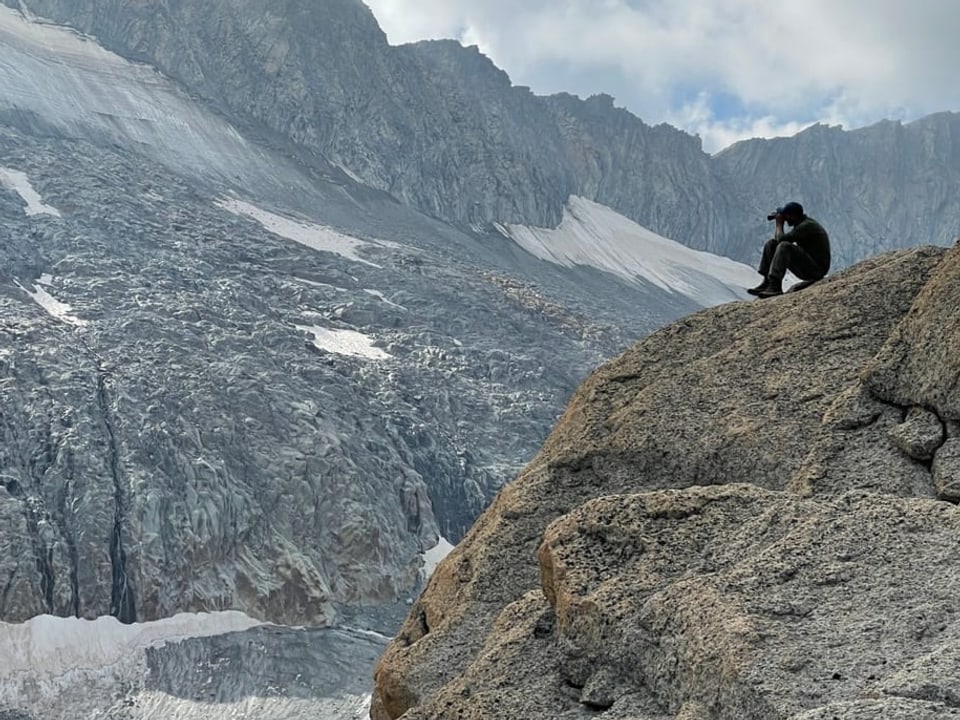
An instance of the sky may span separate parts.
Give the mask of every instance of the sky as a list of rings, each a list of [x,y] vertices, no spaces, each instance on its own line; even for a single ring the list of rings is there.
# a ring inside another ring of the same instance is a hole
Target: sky
[[[955,69],[960,66],[960,2],[954,0],[723,0],[366,0],[392,45],[432,38],[456,38],[466,45],[476,45],[515,82],[541,94],[565,91],[584,97],[604,92],[649,124],[668,123],[701,137],[706,152],[715,152],[742,138],[791,135],[816,122],[852,129],[887,119],[909,121],[937,111],[960,110],[960,88]]]

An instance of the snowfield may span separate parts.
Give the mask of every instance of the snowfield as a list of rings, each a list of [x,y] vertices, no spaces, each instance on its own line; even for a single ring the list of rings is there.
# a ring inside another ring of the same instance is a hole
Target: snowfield
[[[328,646],[332,663],[343,665],[342,651],[345,644],[356,642],[360,653],[378,652],[388,638],[375,632],[347,628],[326,630],[336,636],[336,646],[315,635],[301,636],[305,629],[268,625],[235,611],[179,615],[159,621],[124,625],[111,616],[90,620],[42,615],[20,624],[0,623],[0,717],[8,710],[22,711],[39,720],[64,720],[76,718],[122,717],[128,720],[221,720],[244,718],[267,720],[358,720],[367,716],[371,695],[358,689],[361,678],[348,683],[349,687],[318,690],[313,678],[302,675],[316,673],[316,666],[302,666],[296,677],[270,676],[271,655],[286,647],[283,638],[290,638],[293,668],[304,646],[317,643],[317,654],[326,655]],[[173,645],[165,660],[173,663],[173,673],[184,673],[193,689],[171,692],[163,687],[163,670],[148,663],[148,650]],[[224,638],[216,650],[196,657],[176,644],[193,638]],[[271,646],[245,632],[261,627],[281,640]],[[203,700],[197,697],[196,687],[201,687]]]
[[[686,295],[705,307],[737,299],[749,299],[744,289],[758,283],[759,276],[754,269],[732,260],[689,248],[677,242],[663,237],[606,207],[581,197],[571,197],[566,206],[561,224],[555,229],[536,228],[520,225],[509,225],[501,230],[526,250],[541,259],[567,267],[590,266],[619,276],[631,281],[644,280],[665,291]]]

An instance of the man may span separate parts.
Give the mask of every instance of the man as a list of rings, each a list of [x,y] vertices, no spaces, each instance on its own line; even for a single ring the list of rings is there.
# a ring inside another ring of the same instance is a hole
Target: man
[[[759,270],[765,278],[761,284],[746,291],[763,298],[783,294],[782,281],[788,270],[800,279],[811,282],[823,278],[829,270],[831,260],[829,238],[824,228],[815,220],[805,214],[802,206],[796,202],[789,202],[767,218],[776,221],[775,236],[765,244]],[[784,234],[784,223],[791,225],[791,230]]]

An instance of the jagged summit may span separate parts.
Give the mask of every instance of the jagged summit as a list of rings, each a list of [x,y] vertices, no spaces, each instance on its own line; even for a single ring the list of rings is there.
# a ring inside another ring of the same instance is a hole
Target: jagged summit
[[[703,152],[699,138],[663,124],[651,127],[603,94],[583,100],[569,95],[540,96],[512,84],[508,75],[480,52],[450,39],[391,46],[368,8],[355,0],[283,1],[182,0],[177,3],[85,0],[30,0],[30,13],[76,28],[126,58],[150,64],[237,127],[265,137],[317,173],[328,174],[332,166],[424,213],[466,227],[511,223],[553,228],[562,221],[564,204],[572,194],[601,203],[657,233],[696,248],[752,264],[768,227],[762,218],[789,197],[797,199],[828,228],[836,242],[834,260],[838,268],[890,249],[928,244],[948,245],[960,229],[960,116],[945,112],[904,125],[892,122],[852,131],[815,126],[791,138],[742,142],[713,157]],[[1,0],[10,8],[22,8],[21,0]]]
[[[537,457],[499,496],[437,572],[377,667],[374,720],[445,718],[593,718],[667,720],[955,717],[951,678],[960,649],[953,599],[960,590],[959,499],[957,376],[954,311],[960,290],[960,246],[949,251],[927,248],[878,257],[793,296],[766,302],[730,304],[699,313],[659,331],[596,371],[580,388]]]

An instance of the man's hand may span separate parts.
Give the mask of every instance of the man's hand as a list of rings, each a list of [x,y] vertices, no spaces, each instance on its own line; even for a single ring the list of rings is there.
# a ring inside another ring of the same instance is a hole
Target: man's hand
[[[784,225],[785,219],[782,214],[777,214],[775,218],[775,238],[781,238],[784,234]]]

